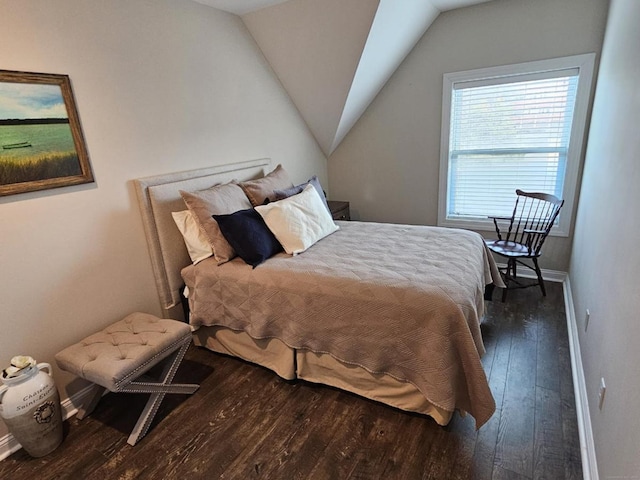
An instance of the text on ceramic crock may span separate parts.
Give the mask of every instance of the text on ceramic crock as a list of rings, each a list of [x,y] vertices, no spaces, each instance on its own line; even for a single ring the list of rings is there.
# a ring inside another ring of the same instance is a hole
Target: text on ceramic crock
[[[17,407],[18,410],[27,408],[28,407],[47,397],[51,391],[55,387],[52,385],[48,385],[30,394],[23,397],[23,402],[29,402],[24,404]]]

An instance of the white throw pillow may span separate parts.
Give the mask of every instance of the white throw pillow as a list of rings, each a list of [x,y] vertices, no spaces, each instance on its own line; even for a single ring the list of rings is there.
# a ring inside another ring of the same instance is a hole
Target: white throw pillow
[[[319,240],[339,229],[332,218],[313,185],[308,184],[301,193],[276,202],[272,202],[266,205],[254,207],[256,211],[260,214],[268,227],[288,254],[297,254],[303,252]]]
[[[190,257],[194,265],[203,260],[213,255],[213,251],[209,242],[200,229],[189,209],[184,211],[172,212],[173,218],[182,235]]]

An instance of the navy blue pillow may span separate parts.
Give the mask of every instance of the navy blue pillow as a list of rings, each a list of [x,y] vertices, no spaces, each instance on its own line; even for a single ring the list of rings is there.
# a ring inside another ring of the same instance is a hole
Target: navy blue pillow
[[[250,265],[255,267],[283,249],[281,245],[269,229],[260,215],[252,207],[251,209],[241,210],[231,214],[221,215],[211,215],[218,224],[223,235],[236,252],[240,258]]]

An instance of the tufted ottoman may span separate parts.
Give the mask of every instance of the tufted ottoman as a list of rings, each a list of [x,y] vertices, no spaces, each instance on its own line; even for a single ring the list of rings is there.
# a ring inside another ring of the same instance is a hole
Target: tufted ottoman
[[[159,318],[149,314],[134,313],[56,354],[55,359],[60,368],[94,383],[94,389],[91,396],[80,408],[77,415],[80,420],[92,412],[106,389],[112,392],[141,393],[152,393],[128,440],[129,445],[135,445],[147,432],[166,393],[192,394],[200,387],[195,384],[171,384],[173,378],[191,342],[191,329],[187,324],[173,320]],[[159,362],[166,362],[158,380],[142,375]]]

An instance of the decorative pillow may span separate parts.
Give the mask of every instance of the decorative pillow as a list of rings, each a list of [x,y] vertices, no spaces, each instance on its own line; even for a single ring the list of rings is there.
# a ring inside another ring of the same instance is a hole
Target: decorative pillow
[[[238,255],[248,264],[255,267],[277,253],[282,251],[282,247],[271,231],[269,229],[260,215],[252,208],[251,209],[241,210],[231,214],[223,215],[213,215],[219,226],[222,233]]]
[[[290,254],[296,254],[301,253],[321,239],[339,229],[333,220],[330,214],[324,206],[315,188],[310,184],[305,187],[301,193],[276,202],[272,202],[266,205],[255,207],[286,252]]]
[[[301,193],[305,187],[309,184],[313,185],[326,207],[329,212],[331,212],[327,202],[325,194],[320,182],[316,175],[315,175],[308,180],[308,181],[304,183],[287,189],[274,191],[275,200],[281,200],[297,194]]]
[[[190,257],[194,265],[207,258],[213,256],[213,250],[207,239],[199,227],[193,216],[189,210],[172,212],[173,218],[182,235]]]
[[[214,186],[208,189],[190,193],[191,192],[180,191],[181,196],[213,249],[214,255],[219,265],[228,261],[235,256],[235,252],[222,234],[216,221],[211,216],[215,214],[229,214],[239,210],[251,208],[251,205],[241,188],[236,183],[229,183]]]
[[[259,179],[238,183],[253,206],[262,205],[267,198],[271,201],[275,200],[274,190],[281,189],[286,189],[294,186],[287,173],[280,164],[274,170],[265,176]]]

